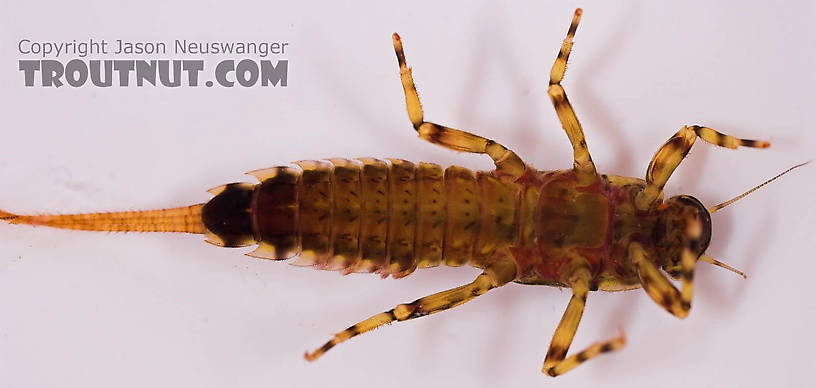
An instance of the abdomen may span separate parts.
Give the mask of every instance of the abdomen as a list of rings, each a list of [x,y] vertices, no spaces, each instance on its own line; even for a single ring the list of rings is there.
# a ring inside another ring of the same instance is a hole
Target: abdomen
[[[202,214],[209,241],[217,245],[232,247],[258,244],[258,248],[248,255],[276,260],[298,257],[294,264],[347,272],[372,272],[399,277],[408,275],[418,267],[430,267],[442,264],[455,266],[467,264],[482,268],[497,249],[517,244],[523,231],[519,224],[525,201],[520,200],[523,189],[520,185],[501,180],[485,172],[475,172],[454,166],[443,169],[436,164],[366,158],[357,160],[338,159],[296,162],[293,166],[279,167],[252,172],[261,182],[257,184],[236,183],[214,188],[215,197],[205,205]]]

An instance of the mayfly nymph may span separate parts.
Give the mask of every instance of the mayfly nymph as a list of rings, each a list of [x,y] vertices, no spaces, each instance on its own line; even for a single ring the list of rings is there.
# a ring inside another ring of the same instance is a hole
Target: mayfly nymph
[[[58,215],[18,215],[0,210],[0,219],[10,223],[98,231],[178,232],[206,235],[206,242],[225,247],[258,246],[249,256],[273,260],[293,260],[293,264],[348,273],[363,272],[401,278],[420,268],[469,265],[483,270],[471,283],[405,303],[352,325],[304,357],[311,362],[341,342],[391,322],[409,320],[455,307],[511,282],[571,288],[573,294],[544,359],[542,372],[555,377],[598,355],[623,347],[624,335],[593,344],[567,357],[590,290],[616,291],[642,288],[658,305],[679,318],[688,316],[691,306],[695,265],[700,260],[744,274],[706,255],[712,232],[711,214],[802,164],[791,168],[731,201],[708,208],[688,194],[663,198],[663,187],[697,140],[732,149],[741,147],[768,148],[769,142],[736,138],[700,125],[684,126],[657,150],[643,179],[599,174],[591,158],[581,126],[561,84],[582,12],[577,9],[550,73],[548,94],[573,148],[574,166],[564,170],[537,170],[498,142],[464,131],[426,121],[399,35],[392,35],[409,118],[420,138],[452,150],[489,155],[496,167],[488,172],[394,159],[383,160],[371,158],[311,160],[249,172],[259,183],[230,183],[210,190],[214,197],[204,204],[158,210]],[[681,288],[675,287],[666,275],[680,280]]]

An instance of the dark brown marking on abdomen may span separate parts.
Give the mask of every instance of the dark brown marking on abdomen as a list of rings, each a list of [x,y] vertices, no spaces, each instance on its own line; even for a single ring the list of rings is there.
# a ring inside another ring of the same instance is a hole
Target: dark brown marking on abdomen
[[[278,167],[270,170],[272,176],[255,186],[251,209],[252,215],[254,236],[259,243],[259,249],[250,255],[277,260],[289,259],[300,253],[300,234],[298,229],[299,219],[299,183],[301,176],[301,169],[290,167]]]
[[[255,241],[253,233],[251,213],[251,207],[254,185],[246,183],[231,183],[215,189],[216,195],[203,206],[202,213],[202,221],[209,234],[216,238],[207,240],[215,244],[228,247],[239,247],[251,245]]]

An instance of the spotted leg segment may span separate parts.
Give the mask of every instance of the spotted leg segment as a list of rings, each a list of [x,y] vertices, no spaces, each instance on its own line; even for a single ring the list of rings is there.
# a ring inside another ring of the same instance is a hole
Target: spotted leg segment
[[[649,165],[646,175],[647,186],[636,198],[636,206],[641,210],[646,210],[655,203],[670,176],[686,156],[698,137],[711,144],[736,150],[739,146],[757,148],[766,148],[770,146],[770,142],[738,138],[721,133],[711,128],[694,125],[692,126],[685,126],[674,135],[656,152]]]
[[[494,288],[499,287],[515,279],[517,272],[515,261],[505,256],[496,260],[485,268],[483,272],[472,283],[427,296],[406,304],[400,304],[388,311],[373,316],[350,327],[334,335],[332,339],[313,352],[304,354],[307,361],[313,361],[338,344],[346,341],[356,336],[395,321],[404,321],[443,311],[465,303]]]
[[[569,357],[565,357],[575,335],[585,307],[591,276],[588,265],[577,265],[573,271],[571,284],[573,295],[554,334],[542,368],[542,372],[553,377],[566,373],[586,361],[601,354],[622,348],[625,344],[625,338],[623,334],[613,339],[603,342],[596,342],[585,349]]]
[[[565,91],[561,84],[566,70],[568,60],[573,44],[573,39],[583,11],[579,8],[575,12],[566,37],[564,40],[551,70],[548,92],[560,121],[573,147],[574,157],[574,169],[580,178],[589,181],[597,179],[597,172],[589,152],[581,125],[568,99]]]
[[[681,291],[678,291],[668,278],[659,271],[657,266],[649,259],[643,247],[636,242],[629,245],[629,258],[637,269],[639,278],[644,289],[652,299],[670,313],[680,318],[684,318],[688,316],[690,310],[693,293],[693,277],[697,258],[690,248],[684,248],[681,254]]]
[[[486,154],[492,158],[498,171],[504,175],[513,178],[519,178],[525,170],[525,164],[518,155],[495,141],[464,131],[425,121],[423,111],[416,87],[412,77],[412,70],[407,66],[401,40],[398,34],[393,33],[393,42],[400,70],[400,75],[404,90],[408,114],[411,121],[420,138],[453,150],[474,153]]]

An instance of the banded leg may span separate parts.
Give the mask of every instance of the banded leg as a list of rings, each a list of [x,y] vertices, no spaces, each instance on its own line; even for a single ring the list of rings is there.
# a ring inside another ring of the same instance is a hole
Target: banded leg
[[[574,169],[578,176],[586,181],[597,179],[596,169],[589,153],[582,128],[572,106],[568,100],[565,90],[561,85],[566,69],[568,60],[573,44],[573,39],[583,11],[579,8],[575,12],[566,37],[563,42],[556,59],[551,69],[548,93],[561,123],[573,147],[574,157]]]
[[[457,151],[486,154],[492,158],[499,172],[514,179],[520,177],[526,169],[525,164],[518,155],[495,141],[464,131],[425,121],[423,111],[416,87],[412,77],[411,69],[407,66],[401,40],[398,34],[393,33],[393,42],[400,70],[400,75],[405,95],[407,111],[411,122],[421,138],[432,143]]]
[[[313,361],[338,344],[364,333],[395,321],[403,321],[421,317],[449,309],[469,301],[491,289],[501,286],[515,279],[517,271],[515,262],[507,256],[503,256],[487,266],[482,273],[471,283],[424,297],[407,304],[400,304],[388,311],[373,316],[350,327],[334,335],[332,339],[313,352],[304,354],[307,361]]]
[[[573,273],[571,285],[573,291],[573,295],[554,334],[542,368],[542,372],[553,377],[563,374],[592,358],[604,353],[622,348],[625,344],[625,338],[623,334],[611,340],[603,342],[596,342],[585,349],[569,357],[566,356],[577,329],[585,307],[591,275],[587,266],[577,266]]]
[[[741,146],[755,148],[768,148],[771,144],[765,141],[742,139],[721,133],[710,128],[695,125],[691,126],[685,126],[674,135],[656,152],[649,165],[646,175],[647,186],[636,198],[636,206],[641,210],[646,210],[656,201],[670,176],[686,156],[698,137],[708,143],[719,146],[735,149]]]
[[[680,291],[661,273],[653,262],[649,260],[643,247],[636,242],[629,245],[629,258],[636,267],[643,288],[652,299],[670,313],[682,319],[688,316],[690,310],[693,293],[693,276],[697,258],[690,249],[684,248],[681,254],[681,281],[682,287]]]

